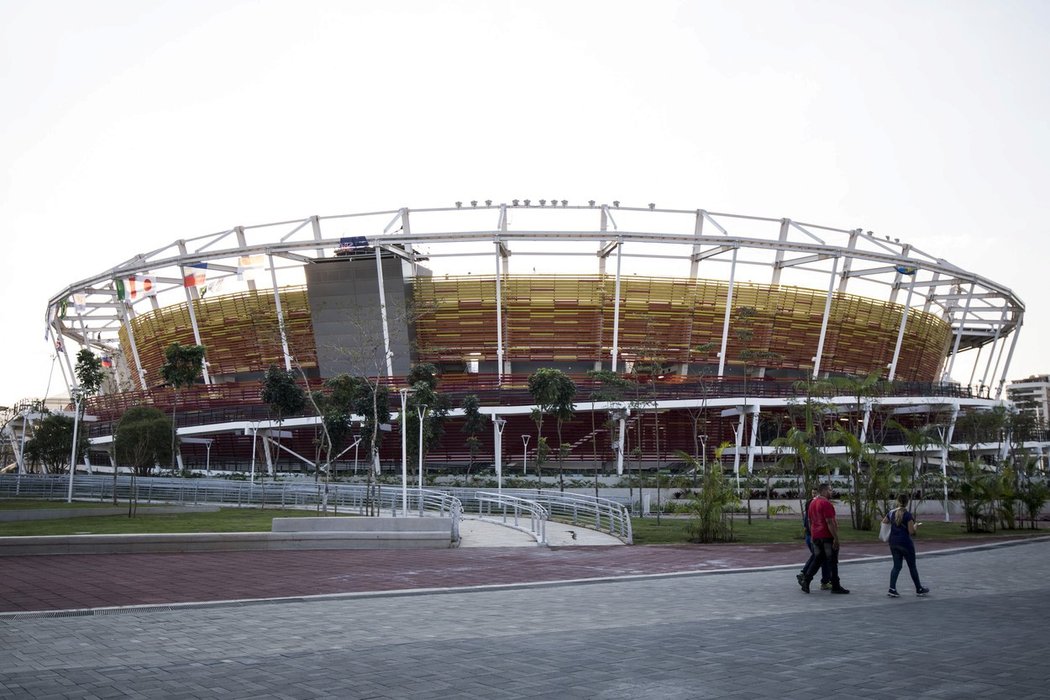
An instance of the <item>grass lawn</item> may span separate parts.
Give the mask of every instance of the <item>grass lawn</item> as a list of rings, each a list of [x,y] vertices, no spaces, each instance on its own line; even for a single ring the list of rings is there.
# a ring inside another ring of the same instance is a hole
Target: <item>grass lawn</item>
[[[15,522],[0,522],[0,536],[13,536],[96,534],[237,532],[251,532],[270,531],[274,517],[309,517],[321,514],[313,510],[238,508],[223,508],[216,512],[189,512],[182,514],[169,514],[151,513],[148,507],[140,507],[135,517],[129,518],[126,514],[111,516],[97,516]],[[65,507],[69,504],[50,502],[49,507]]]
[[[156,533],[249,532],[270,531],[273,517],[308,517],[320,515],[316,510],[237,508],[223,508],[216,512],[189,512],[181,514],[152,513],[148,506],[140,506],[134,518],[128,518],[126,514],[17,522],[0,522],[0,536]],[[796,516],[767,519],[762,515],[754,515],[749,526],[746,517],[738,516],[734,522],[734,542],[744,544],[783,543],[803,543],[802,523]],[[687,544],[689,519],[681,516],[661,516],[659,523],[654,515],[646,518],[631,518],[635,544]],[[989,534],[966,533],[962,523],[925,520],[919,531],[919,539],[982,538]],[[111,507],[111,504],[78,503],[69,504],[59,501],[21,500],[2,500],[0,509],[71,508],[77,509]],[[855,531],[849,525],[848,518],[840,519],[840,537],[844,542],[863,541],[877,541],[877,531]],[[1020,529],[996,531],[995,536],[1027,536],[1039,531]]]
[[[746,517],[737,517],[734,522],[734,542],[745,544],[784,543],[797,543],[804,547],[804,534],[800,518],[778,518],[766,519],[764,515],[752,516],[752,523],[748,525]],[[680,517],[661,517],[659,525],[654,515],[646,518],[632,518],[633,535],[635,544],[683,544],[688,542],[687,528],[690,520]],[[1001,530],[994,533],[966,533],[964,523],[924,520],[918,531],[917,540],[928,539],[947,539],[982,538],[993,534],[998,537],[1009,536],[1026,536],[1043,533],[1027,529]],[[867,541],[878,541],[878,529],[867,531],[858,531],[850,527],[848,518],[840,519],[840,539],[844,542]]]
[[[7,510],[25,510],[48,509],[70,508],[75,509],[96,509],[100,508],[113,507],[111,502],[102,503],[96,502],[79,502],[67,503],[63,501],[52,501],[36,499],[0,499],[0,511]]]

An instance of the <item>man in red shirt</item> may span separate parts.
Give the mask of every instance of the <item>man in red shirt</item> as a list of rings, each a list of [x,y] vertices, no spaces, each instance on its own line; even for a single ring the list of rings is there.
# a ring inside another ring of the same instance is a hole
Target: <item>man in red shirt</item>
[[[804,571],[799,583],[804,593],[810,593],[810,583],[822,564],[827,563],[830,569],[831,593],[836,594],[848,594],[849,590],[842,587],[839,579],[838,564],[839,538],[834,505],[830,502],[831,488],[829,484],[825,483],[818,486],[818,496],[811,501],[807,513],[809,520],[812,540],[816,555]]]

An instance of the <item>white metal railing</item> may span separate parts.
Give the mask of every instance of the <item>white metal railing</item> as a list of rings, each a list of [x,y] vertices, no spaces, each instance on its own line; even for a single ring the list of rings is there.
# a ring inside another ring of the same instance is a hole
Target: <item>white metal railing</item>
[[[555,490],[520,489],[504,489],[499,493],[534,502],[544,507],[550,516],[568,522],[573,525],[607,533],[628,544],[633,544],[633,534],[629,507],[625,504],[615,500],[573,492],[563,492]],[[477,489],[459,487],[447,489],[449,493],[457,498],[468,512],[477,511],[479,507],[476,501]]]
[[[119,476],[78,474],[74,481],[73,498],[82,501],[108,502],[114,499],[126,501],[133,496],[140,503],[174,503],[188,505],[206,505],[210,504],[286,508],[321,508],[361,515],[386,513],[393,517],[434,514],[452,518],[455,539],[459,539],[459,525],[464,509],[490,517],[498,516],[506,523],[531,533],[542,543],[546,542],[545,521],[555,518],[577,526],[608,533],[629,544],[634,541],[628,507],[616,501],[584,494],[552,490],[506,489],[499,493],[469,489],[407,489],[408,512],[402,511],[400,486],[307,482],[254,482],[214,478],[200,479]],[[68,490],[68,475],[0,475],[0,497],[64,500]]]
[[[624,504],[611,500],[588,495],[549,490],[543,490],[527,496],[545,507],[552,517],[568,520],[571,524],[611,534],[628,544],[633,544],[632,525],[628,508]]]
[[[74,480],[73,498],[79,501],[109,502],[115,499],[126,501],[133,497],[141,504],[160,503],[175,503],[185,505],[219,505],[288,508],[322,508],[359,515],[388,513],[393,517],[402,517],[408,514],[401,509],[401,487],[288,482],[282,483],[251,482],[237,480],[142,477],[133,480],[130,476],[119,475],[115,481],[111,475],[99,476],[78,474]],[[69,475],[0,475],[0,497],[33,499],[66,500]],[[449,493],[432,490],[408,489],[409,510],[421,517],[427,514],[436,514],[453,519],[453,539],[459,540],[459,523],[463,509],[459,500]]]
[[[484,492],[479,492],[474,493],[474,499],[477,504],[479,516],[487,518],[499,518],[503,524],[508,525],[527,532],[535,538],[538,544],[546,544],[546,522],[549,518],[549,512],[535,501],[509,495],[504,493]],[[527,521],[528,525],[522,525]]]

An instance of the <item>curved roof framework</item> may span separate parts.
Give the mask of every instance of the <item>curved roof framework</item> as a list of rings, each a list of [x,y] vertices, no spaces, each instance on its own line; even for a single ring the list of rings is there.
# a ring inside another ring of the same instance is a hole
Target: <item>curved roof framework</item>
[[[728,279],[731,295],[734,282],[746,281],[827,290],[827,295],[847,292],[896,303],[941,317],[950,325],[952,336],[946,375],[951,373],[955,357],[965,350],[991,346],[981,385],[1003,365],[996,396],[1000,395],[1024,313],[1024,304],[1010,289],[908,244],[860,229],[843,229],[782,219],[716,212],[598,204],[568,206],[566,202],[515,200],[508,204],[476,203],[445,208],[391,210],[320,217],[316,216],[251,226],[237,226],[210,234],[178,240],[67,286],[50,299],[46,315],[48,331],[59,344],[62,337],[105,351],[117,351],[120,331],[137,312],[236,285],[274,287],[301,283],[304,266],[337,255],[362,251],[396,255],[404,261],[408,274],[425,260],[436,272],[504,274],[524,258],[528,264],[576,272],[624,275],[658,266],[664,276],[674,269],[682,277]],[[586,269],[577,258],[591,258],[594,268]],[[66,353],[66,369],[74,376]]]

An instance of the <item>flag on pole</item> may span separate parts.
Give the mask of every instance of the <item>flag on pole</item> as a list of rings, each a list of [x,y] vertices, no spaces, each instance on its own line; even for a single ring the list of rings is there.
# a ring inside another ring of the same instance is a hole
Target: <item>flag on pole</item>
[[[198,263],[190,266],[192,268],[188,273],[184,275],[184,287],[201,287],[206,285],[206,275],[207,263]]]
[[[155,278],[151,275],[132,275],[127,278],[127,286],[129,298],[134,300],[156,295],[156,287]]]
[[[115,278],[114,283],[118,300],[135,300],[155,295],[156,291],[155,278],[151,275],[132,275],[127,278]]]

